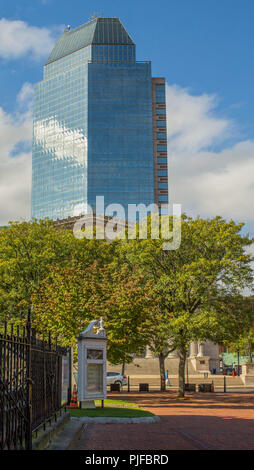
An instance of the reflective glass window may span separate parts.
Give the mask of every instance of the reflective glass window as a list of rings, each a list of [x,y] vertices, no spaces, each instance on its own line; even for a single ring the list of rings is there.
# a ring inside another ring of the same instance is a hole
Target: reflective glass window
[[[160,151],[167,151],[167,145],[157,145],[157,150]]]
[[[166,140],[167,138],[167,137],[166,133],[157,133],[157,139],[160,140]]]
[[[156,85],[156,102],[159,103],[164,103],[165,101],[165,85]]]
[[[158,109],[156,109],[156,114],[159,115],[165,115],[166,113],[166,109],[165,108],[161,109],[156,108]]]

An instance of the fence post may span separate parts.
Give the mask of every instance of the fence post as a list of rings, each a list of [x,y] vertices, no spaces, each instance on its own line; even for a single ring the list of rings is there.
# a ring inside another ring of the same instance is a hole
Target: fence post
[[[130,392],[130,378],[128,375],[128,392]]]
[[[31,366],[31,310],[30,305],[28,309],[27,324],[27,353],[26,376],[26,409],[27,425],[25,443],[26,450],[32,450],[32,389]]]
[[[68,394],[68,398],[67,400],[69,405],[71,401],[72,390],[73,388],[73,349],[71,348],[70,347],[68,352],[69,360],[69,379]]]
[[[224,393],[226,393],[226,377],[224,374]]]
[[[47,415],[47,402],[46,383],[46,356],[45,345],[44,334],[43,336],[43,399],[44,417],[44,429],[45,431],[45,426]]]

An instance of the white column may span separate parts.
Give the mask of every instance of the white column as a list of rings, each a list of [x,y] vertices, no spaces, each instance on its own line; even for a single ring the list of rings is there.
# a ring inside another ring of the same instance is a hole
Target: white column
[[[205,351],[205,347],[204,342],[199,342],[198,345],[198,352],[197,356],[200,357],[204,357],[205,353],[204,355]]]
[[[196,342],[191,342],[190,347],[190,357],[194,357],[197,356],[198,350],[198,343]]]
[[[152,351],[148,345],[146,348],[146,353],[145,358],[154,358],[154,355]]]

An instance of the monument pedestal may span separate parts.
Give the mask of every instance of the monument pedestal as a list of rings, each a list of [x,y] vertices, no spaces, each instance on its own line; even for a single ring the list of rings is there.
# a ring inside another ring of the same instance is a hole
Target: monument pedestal
[[[83,409],[96,409],[95,402],[94,400],[82,400],[80,403],[80,408]]]
[[[210,357],[208,356],[194,356],[196,357],[191,357],[191,360],[195,370],[199,373],[210,373],[209,363],[210,359]]]
[[[242,365],[242,372],[241,377],[243,381],[246,386],[253,386],[254,384],[254,363],[245,363],[243,364]]]

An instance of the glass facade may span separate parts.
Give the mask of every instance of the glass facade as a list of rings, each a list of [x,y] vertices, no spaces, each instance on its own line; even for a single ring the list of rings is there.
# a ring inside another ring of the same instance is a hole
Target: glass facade
[[[78,66],[68,69],[62,73],[54,75],[51,71],[51,76],[38,84],[35,89],[34,109],[32,180],[32,216],[41,219],[47,217],[55,220],[84,213],[87,195],[87,102],[88,64],[83,63]]]
[[[165,121],[158,121],[157,123],[157,127],[165,127],[166,125]]]
[[[152,117],[151,82],[151,69],[149,63],[119,64],[94,64],[89,64],[88,95],[88,134],[89,138],[88,151],[88,202],[94,208],[96,195],[104,195],[106,205],[113,203],[122,204],[127,214],[127,205],[143,203],[147,205],[153,202],[154,194]]]
[[[156,114],[159,115],[166,115],[166,109],[164,108],[162,109],[156,109]]]
[[[165,88],[164,84],[157,84],[156,87],[156,103],[165,103]]]
[[[157,133],[157,139],[160,140],[166,140],[167,138],[166,133]]]
[[[87,213],[87,203],[96,211],[96,196],[104,196],[106,206],[112,203],[122,204],[127,215],[127,204],[148,204],[154,203],[154,161],[153,138],[152,83],[150,62],[137,62],[135,58],[135,44],[117,18],[98,18],[72,31],[66,32],[60,37],[45,66],[43,81],[35,86],[34,112],[32,186],[32,217],[40,218],[62,219]],[[162,93],[158,90],[158,100]]]

